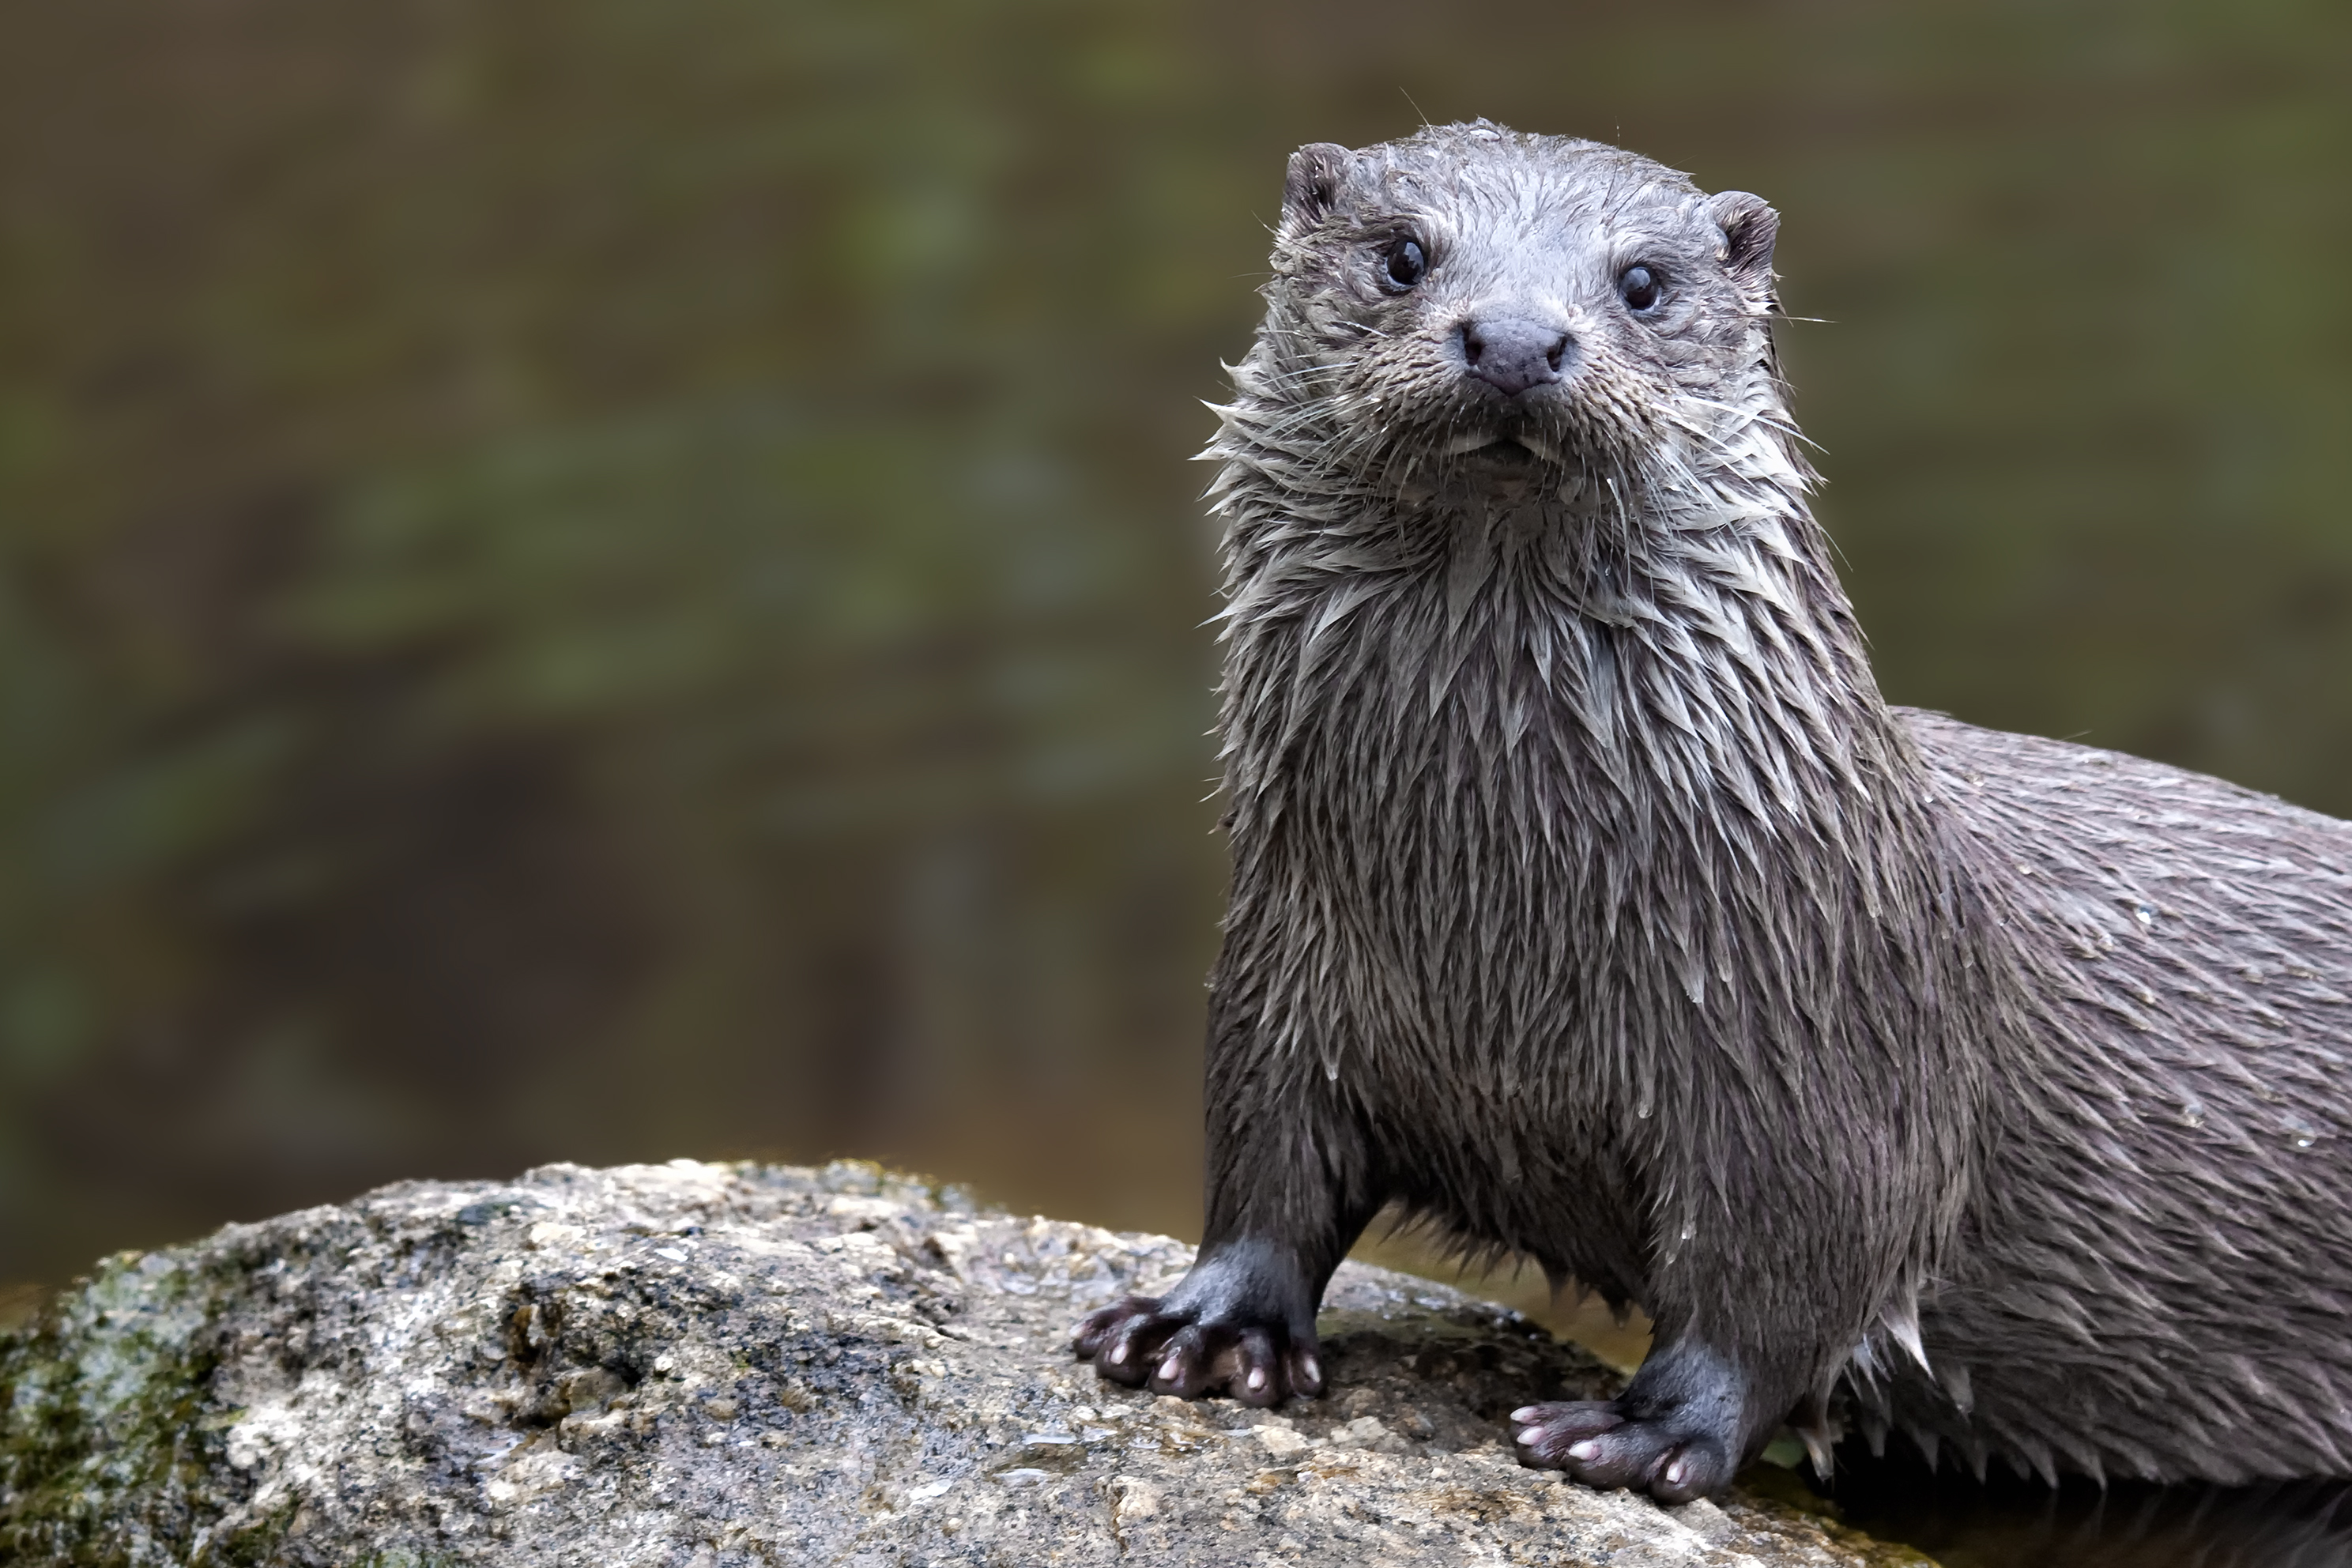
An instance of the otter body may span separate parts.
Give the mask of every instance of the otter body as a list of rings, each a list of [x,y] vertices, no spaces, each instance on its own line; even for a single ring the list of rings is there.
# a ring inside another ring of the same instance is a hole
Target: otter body
[[[1773,212],[1600,143],[1518,136],[1481,121],[1362,151],[1311,146],[1292,158],[1264,322],[1213,447],[1227,533],[1223,752],[1234,882],[1210,1006],[1208,1215],[1199,1260],[1171,1294],[1096,1313],[1077,1340],[1108,1378],[1262,1403],[1320,1392],[1313,1317],[1328,1276],[1375,1212],[1395,1202],[1470,1247],[1519,1252],[1653,1318],[1655,1347],[1619,1400],[1517,1411],[1524,1458],[1673,1500],[1715,1490],[1787,1420],[1825,1445],[1834,1417],[2030,1470],[2235,1480],[2352,1470],[2352,827],[2218,781],[2086,748],[1983,731],[1884,702],[1821,531],[1771,348]]]

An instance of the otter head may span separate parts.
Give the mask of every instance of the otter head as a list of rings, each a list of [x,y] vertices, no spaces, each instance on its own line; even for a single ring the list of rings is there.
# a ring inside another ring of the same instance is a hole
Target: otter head
[[[1781,422],[1782,398],[1771,352],[1773,209],[1745,192],[1706,195],[1679,173],[1600,142],[1519,135],[1485,122],[1427,129],[1410,139],[1360,150],[1314,143],[1291,156],[1259,349],[1241,379],[1244,398],[1282,407],[1289,431],[1307,434],[1359,479],[1448,474],[1501,483],[1547,466],[1654,479],[1660,465],[1686,473],[1723,449],[1727,423]]]

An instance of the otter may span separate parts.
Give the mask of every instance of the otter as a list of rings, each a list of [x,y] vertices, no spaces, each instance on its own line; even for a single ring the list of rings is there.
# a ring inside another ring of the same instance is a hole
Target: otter
[[[1814,484],[1776,359],[1775,211],[1615,148],[1475,122],[1360,150],[1310,144],[1290,158],[1263,323],[1220,414],[1213,504],[1225,519],[1222,753],[1233,883],[1209,1011],[1206,1224],[1196,1262],[1164,1297],[1129,1299],[1086,1320],[1074,1347],[1112,1382],[1265,1405],[1322,1390],[1314,1319],[1323,1286],[1367,1223],[1391,1204],[1470,1249],[1519,1255],[1654,1320],[1654,1346],[1619,1397],[1514,1411],[1522,1460],[1676,1502],[1720,1489],[1786,1422],[1822,1464],[1845,1429],[2031,1472],[2235,1482],[2352,1469],[2352,826],[2211,778],[2087,747],[1984,730],[1885,702],[1807,496]]]

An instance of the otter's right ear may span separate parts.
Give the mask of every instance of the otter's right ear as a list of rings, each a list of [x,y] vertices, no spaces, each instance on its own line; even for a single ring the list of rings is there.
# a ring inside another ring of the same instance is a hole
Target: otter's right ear
[[[1293,237],[1316,225],[1331,211],[1354,155],[1351,150],[1335,143],[1314,143],[1297,150],[1288,160],[1280,230],[1285,237]]]
[[[1745,192],[1727,191],[1708,198],[1708,208],[1726,237],[1721,256],[1727,274],[1741,291],[1769,309],[1776,309],[1771,262],[1778,229],[1778,213],[1759,197]]]

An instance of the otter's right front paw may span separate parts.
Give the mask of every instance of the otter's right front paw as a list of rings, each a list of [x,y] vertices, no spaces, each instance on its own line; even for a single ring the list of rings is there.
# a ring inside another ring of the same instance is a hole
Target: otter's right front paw
[[[1276,1405],[1294,1393],[1313,1397],[1324,1387],[1317,1346],[1310,1335],[1302,1342],[1279,1323],[1204,1321],[1180,1306],[1162,1310],[1162,1298],[1130,1297],[1090,1315],[1080,1326],[1072,1347],[1080,1359],[1093,1359],[1100,1375],[1107,1380],[1187,1398],[1221,1392],[1250,1405]]]

